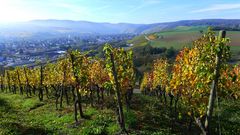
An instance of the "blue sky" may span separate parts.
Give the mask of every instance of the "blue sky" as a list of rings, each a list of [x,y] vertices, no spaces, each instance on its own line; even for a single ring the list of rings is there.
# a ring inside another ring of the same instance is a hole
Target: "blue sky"
[[[12,22],[27,21],[37,19],[54,19],[77,20],[84,20],[98,22],[106,22],[117,23],[121,22],[134,23],[148,23],[165,22],[181,20],[197,19],[216,18],[236,19],[240,19],[240,0],[0,0],[0,22]]]

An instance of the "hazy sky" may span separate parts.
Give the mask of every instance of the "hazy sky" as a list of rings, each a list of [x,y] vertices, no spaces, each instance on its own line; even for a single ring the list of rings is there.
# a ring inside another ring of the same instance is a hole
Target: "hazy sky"
[[[12,22],[25,21],[37,19],[56,19],[79,20],[84,20],[98,22],[109,22],[116,23],[120,22],[137,23],[145,23],[166,22],[179,20],[198,19],[215,18],[240,19],[240,0],[0,0],[0,22]]]

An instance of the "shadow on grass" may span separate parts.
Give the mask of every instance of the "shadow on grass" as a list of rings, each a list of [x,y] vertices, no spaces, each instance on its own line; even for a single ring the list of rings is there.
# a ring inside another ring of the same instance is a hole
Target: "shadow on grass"
[[[28,110],[31,111],[40,107],[44,105],[44,103],[38,103],[36,104],[32,107]]]
[[[212,132],[213,130],[216,134],[220,132],[219,129],[219,125],[222,133],[223,134],[229,134],[236,135],[240,133],[240,123],[239,118],[240,120],[240,108],[239,101],[224,101],[227,102],[222,105],[222,110],[223,111],[219,112],[219,119],[216,112],[215,116],[213,117],[213,121]]]
[[[12,122],[8,122],[6,123],[2,123],[1,126],[3,126],[6,130],[7,133],[5,134],[12,133],[10,134],[26,135],[38,135],[53,134],[53,132],[49,130],[46,130],[42,128],[38,127],[32,127],[24,126],[18,123]]]
[[[131,108],[134,111],[137,118],[137,123],[135,127],[133,127],[133,130],[142,131],[140,132],[144,131],[144,133],[138,133],[141,134],[185,134],[196,135],[200,134],[198,127],[196,127],[193,123],[192,128],[191,132],[188,129],[188,116],[185,117],[180,120],[177,115],[176,117],[175,115],[177,114],[178,115],[178,109],[176,114],[175,114],[173,106],[171,110],[168,104],[169,104],[169,99],[166,106],[164,103],[165,102],[160,100],[160,99],[153,96],[148,96],[137,94],[135,94],[132,101]]]
[[[12,109],[12,108],[8,102],[1,98],[0,99],[0,111],[7,112],[11,111]]]
[[[159,131],[160,128],[166,130],[164,129],[169,129],[170,126],[171,128],[170,117],[169,119],[168,109],[167,111],[163,109],[163,107],[162,103],[157,100],[153,97],[144,96],[139,94],[135,94],[132,101],[131,108],[133,110],[138,113],[136,115],[137,122],[136,122],[137,124],[133,129],[149,131],[153,132],[155,131]]]

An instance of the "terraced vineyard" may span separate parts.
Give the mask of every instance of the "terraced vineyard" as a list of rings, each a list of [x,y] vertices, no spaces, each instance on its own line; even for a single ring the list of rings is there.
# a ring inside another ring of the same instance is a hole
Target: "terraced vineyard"
[[[77,50],[70,50],[64,56],[53,63],[48,63],[44,64],[39,62],[37,67],[18,67],[7,69],[0,75],[0,105],[1,115],[0,134],[145,134],[226,134],[237,134],[240,132],[239,128],[240,112],[239,99],[240,93],[239,89],[240,85],[240,65],[229,64],[231,53],[230,39],[226,37],[226,31],[220,31],[218,35],[209,29],[201,37],[194,39],[190,38],[189,41],[195,40],[190,47],[184,47],[176,56],[173,63],[166,58],[160,58],[154,61],[151,70],[145,71],[140,83],[141,93],[135,93],[137,73],[137,69],[134,65],[134,55],[132,49],[114,48],[108,44],[103,47],[104,58],[101,58],[89,56],[88,52],[81,52]],[[146,42],[162,42],[160,34],[144,35],[131,40],[133,44],[137,38],[141,40],[140,45]],[[168,42],[184,38],[182,33],[176,37],[176,33],[169,32],[164,34],[162,38]],[[189,29],[184,27],[180,29],[187,29],[186,37],[192,35]],[[183,40],[184,43],[189,40]]]

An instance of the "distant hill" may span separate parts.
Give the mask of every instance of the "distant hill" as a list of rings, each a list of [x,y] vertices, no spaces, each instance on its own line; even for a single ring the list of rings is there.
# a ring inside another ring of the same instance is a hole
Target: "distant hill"
[[[240,30],[240,19],[205,19],[201,20],[185,20],[173,22],[161,23],[150,24],[141,26],[137,28],[135,32],[142,33],[146,33],[161,32],[159,31],[174,29],[180,26],[209,26],[221,28],[236,28],[236,30]]]
[[[226,29],[230,28],[233,30],[240,30],[240,19],[206,19],[202,20],[186,20],[174,22],[161,23],[147,24],[141,24],[119,23],[114,24],[112,23],[100,23],[84,21],[59,20],[35,20],[27,22],[16,23],[6,24],[0,24],[0,39],[7,38],[22,38],[20,37],[29,38],[35,37],[48,38],[62,36],[68,34],[123,34],[127,33],[138,34],[158,32],[165,30],[169,30],[181,26],[212,26],[218,28],[222,28]]]

